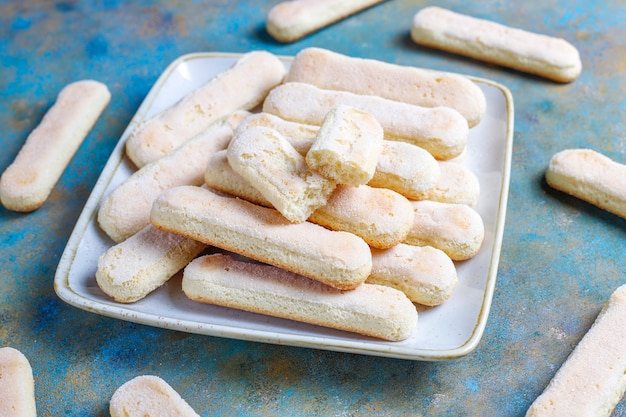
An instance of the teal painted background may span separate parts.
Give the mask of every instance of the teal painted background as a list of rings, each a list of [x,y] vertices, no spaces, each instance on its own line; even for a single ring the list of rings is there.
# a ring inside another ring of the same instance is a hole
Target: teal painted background
[[[626,281],[626,221],[548,188],[542,177],[551,155],[565,148],[590,147],[626,163],[626,8],[622,0],[586,1],[545,0],[540,2],[391,0],[290,45],[276,44],[264,31],[265,16],[274,1],[124,1],[120,0],[50,1],[0,1],[0,170],[5,170],[64,85],[84,77],[106,82],[112,93],[112,101],[71,162],[46,204],[33,214],[19,214],[0,209],[0,346],[14,346],[30,358],[35,378],[39,416],[108,416],[108,401],[117,387],[139,374],[162,376],[202,416],[523,416],[591,324],[611,292]],[[52,285],[54,273],[72,228],[113,147],[154,82],[167,65],[181,55],[199,51],[240,52],[261,49],[288,56],[308,46],[320,46],[351,55],[490,78],[507,86],[513,93],[516,111],[509,205],[497,283],[491,313],[483,339],[476,350],[464,358],[444,363],[415,362],[238,341],[181,333],[106,318],[71,307],[58,299]],[[413,14],[426,5],[437,5],[529,30],[566,38],[580,49],[584,72],[574,83],[563,85],[449,54],[417,47],[408,37]],[[623,398],[613,416],[626,416],[626,402]]]

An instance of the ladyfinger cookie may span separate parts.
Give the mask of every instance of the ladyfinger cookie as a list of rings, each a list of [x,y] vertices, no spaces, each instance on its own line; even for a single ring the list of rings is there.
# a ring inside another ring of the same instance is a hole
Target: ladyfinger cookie
[[[440,167],[436,160],[431,153],[420,147],[404,142],[384,140],[374,175],[367,185],[378,188],[388,188],[408,198],[422,198],[426,192],[434,187],[440,177]],[[299,153],[305,156],[316,139],[319,126],[312,125],[289,121],[269,113],[262,112],[249,115],[239,126],[239,129],[262,126],[271,128],[283,135]]]
[[[400,194],[384,188],[375,188],[364,185],[356,187],[343,185],[338,185],[328,199],[327,203],[314,211],[307,220],[333,230],[349,232],[360,237],[372,247],[387,248],[401,242],[407,237],[409,230],[413,224],[413,208],[409,200]],[[231,168],[224,151],[217,153],[209,159],[205,177],[206,184],[212,189],[230,195],[267,207],[272,207],[271,203],[264,198],[259,191]]]
[[[36,403],[34,391],[34,380],[31,366],[28,360],[22,352],[11,347],[4,347],[0,349],[0,416],[5,417],[36,417]]]
[[[325,177],[339,184],[356,186],[366,184],[371,180],[374,175],[382,149],[384,135],[382,127],[374,117],[368,113],[349,106],[340,105],[327,113],[320,127],[315,140],[306,155],[306,161],[308,166]]]
[[[316,210],[308,220],[312,222],[334,230],[350,232],[364,239],[371,247],[380,248],[388,248],[404,240],[408,234],[413,223],[413,211],[408,209],[411,205],[410,201],[398,193],[384,188],[374,188],[366,185],[354,186],[339,185],[329,199],[326,205]]]
[[[441,250],[428,246],[420,247],[403,244],[398,244],[386,250],[372,249],[372,272],[365,283],[383,285],[398,289],[404,293],[412,302],[428,306],[435,306],[441,304],[450,298],[458,282],[456,268],[452,260]]]
[[[413,197],[416,200],[431,200],[445,203],[460,204],[464,204],[471,207],[475,207],[480,196],[480,184],[477,176],[469,169],[463,165],[452,161],[439,161],[440,170],[440,174],[436,184],[427,191]]]
[[[49,109],[39,124],[29,135],[13,162],[6,169],[0,178],[0,200],[5,208],[15,211],[24,212],[34,211],[43,205],[74,155],[109,102],[111,95],[105,84],[91,80],[84,80],[69,84],[61,90],[54,105]]]
[[[219,193],[240,198],[261,206],[274,208],[271,202],[255,187],[232,168],[227,157],[227,149],[216,153],[207,160],[204,180],[206,185],[211,189]]]
[[[467,121],[460,113],[449,107],[440,107],[428,108],[383,98],[378,96],[356,94],[344,91],[329,90],[321,89],[309,84],[294,82],[288,82],[275,87],[268,95],[263,104],[263,111],[274,114],[284,119],[301,123],[320,126],[326,115],[331,109],[343,104],[368,112],[380,123],[384,131],[385,139],[408,142],[426,149],[438,159],[449,159],[458,155],[465,149],[469,132]]]
[[[330,195],[336,186],[336,183],[315,172],[307,165],[306,161],[280,133],[272,129],[263,127],[255,127],[244,130],[238,130],[233,137],[227,149],[227,158],[232,168],[253,186],[282,214],[292,222],[304,222],[318,208],[325,205]]]
[[[311,84],[323,89],[347,91],[357,94],[374,95],[423,107],[451,107],[460,113],[467,121],[469,127],[473,127],[481,121],[486,111],[486,98],[479,86],[467,77],[461,75],[434,71],[408,66],[397,65],[377,60],[346,56],[329,50],[315,47],[302,49],[294,58],[286,77],[286,82],[299,82]]]
[[[533,403],[526,413],[526,417],[558,417],[562,416],[581,417],[609,417],[626,391],[626,285],[622,285],[614,291],[593,324],[554,376],[544,391]]]
[[[254,113],[244,119],[238,128],[242,130],[254,127],[267,127],[276,130],[288,140],[291,144],[301,155],[305,156],[317,136],[319,130],[319,126],[289,121],[275,115],[265,112]]]
[[[414,16],[411,31],[411,38],[418,44],[439,49],[540,76],[559,82],[571,82],[580,75],[582,66],[578,50],[570,43],[563,39],[539,34],[516,28],[506,26],[495,22],[457,13],[438,7],[428,7],[421,10]]]
[[[206,248],[205,244],[170,232],[159,230],[148,224],[141,230],[122,242],[111,247],[99,257],[96,272],[96,281],[101,290],[116,301],[122,303],[131,303],[140,300],[164,284]]]
[[[206,130],[163,157],[145,165],[135,172],[105,197],[98,211],[97,221],[101,229],[114,241],[118,243],[133,235],[150,223],[150,213],[152,202],[163,190],[180,185],[201,185],[204,181],[204,174],[207,160],[214,152],[227,148],[228,144],[232,138],[235,127],[248,113],[242,111],[238,111],[215,123]]]
[[[266,28],[269,34],[275,39],[284,43],[291,43],[360,11],[379,3],[385,0],[295,0],[281,2],[272,7],[267,15]]]
[[[269,90],[283,81],[286,70],[279,58],[269,52],[261,51],[254,51],[243,55],[234,65],[184,97],[172,106],[142,123],[133,131],[126,144],[126,153],[138,168],[163,156],[203,131],[219,118],[238,110],[251,110],[262,102]]]
[[[409,337],[416,327],[418,318],[417,311],[411,302],[401,291],[388,287],[370,284],[363,284],[350,291],[342,291],[309,279],[303,276],[271,266],[239,261],[222,254],[203,256],[191,262],[184,270],[182,285],[183,290],[188,297],[193,300],[292,320],[347,331],[391,341],[400,341]]]
[[[418,246],[430,246],[441,250],[449,256],[453,261],[461,261],[469,259],[477,254],[483,243],[485,232],[483,221],[479,213],[472,208],[464,204],[455,204],[425,200],[411,202],[414,209],[414,223],[403,243]]]
[[[626,165],[621,164],[600,153],[590,149],[569,149],[556,153],[550,160],[545,176],[547,183],[554,188],[597,206],[622,218],[626,218]]]
[[[353,289],[365,281],[371,270],[371,255],[369,247],[364,240],[351,233],[328,230],[321,226],[309,222],[292,223],[276,210],[256,205],[241,199],[220,196],[210,190],[192,186],[183,186],[166,190],[155,200],[151,215],[151,222],[155,227],[182,235],[250,258],[295,272],[339,289]]]
[[[111,417],[155,417],[159,416],[178,417],[200,417],[179,394],[165,381],[159,377],[151,375],[140,375],[126,382],[115,391],[110,401],[109,410]]]
[[[381,154],[373,178],[368,182],[369,186],[380,188],[388,188],[410,199],[420,199],[436,186],[440,178],[440,164],[429,152],[417,146],[404,142],[384,141]]]

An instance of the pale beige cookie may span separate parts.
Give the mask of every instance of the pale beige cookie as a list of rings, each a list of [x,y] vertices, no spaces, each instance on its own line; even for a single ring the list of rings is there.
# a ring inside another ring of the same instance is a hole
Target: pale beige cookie
[[[377,96],[356,94],[344,91],[329,90],[321,89],[309,84],[293,82],[276,86],[268,95],[263,104],[263,111],[274,114],[286,120],[312,125],[321,125],[327,113],[333,108],[343,104],[368,112],[380,123],[384,131],[385,139],[408,142],[426,149],[438,159],[444,160],[456,157],[465,149],[469,132],[469,128],[466,119],[454,109],[442,106],[430,108],[422,107]]]
[[[32,370],[30,363],[23,353],[18,350],[11,347],[0,348],[0,416],[5,417],[37,417],[35,396],[34,389],[34,380]]]
[[[595,205],[620,217],[626,218],[626,166],[613,160],[608,157],[590,149],[569,149],[556,153],[551,159],[545,177],[548,184],[552,187]]]
[[[373,5],[380,3],[385,0],[295,0],[281,2],[272,7],[267,15],[266,28],[269,34],[275,39],[284,43],[294,42],[314,32],[346,18]]]
[[[445,161],[440,161],[440,174],[437,182],[434,187],[420,195],[414,197],[415,200],[431,200],[445,203],[460,204],[464,204],[471,207],[475,207],[480,196],[480,184],[476,174],[463,165],[455,162]]]
[[[325,117],[314,141],[306,155],[306,161],[308,166],[325,177],[339,184],[356,186],[366,184],[371,180],[374,175],[382,149],[384,136],[383,129],[375,118],[368,113],[349,106],[341,105],[330,110]]]
[[[372,272],[366,281],[368,283],[389,286],[402,291],[412,302],[428,306],[435,306],[441,304],[450,298],[458,282],[456,268],[452,260],[441,250],[428,246],[420,247],[403,244],[399,244],[388,249],[383,250],[377,249],[372,249]]]
[[[420,198],[433,189],[439,180],[440,174],[440,166],[437,160],[427,151],[417,146],[404,142],[384,141],[381,154],[373,177],[367,184],[373,187],[391,189],[410,199]]]
[[[544,391],[533,403],[526,413],[526,417],[559,417],[563,416],[578,417],[609,417],[626,391],[626,285],[622,285],[614,291],[593,324],[554,376]]]
[[[190,299],[201,302],[213,304],[361,334],[390,341],[399,341],[408,338],[415,329],[418,317],[416,309],[409,299],[401,292],[392,288],[369,284],[362,284],[352,291],[341,291],[299,275],[271,266],[239,261],[223,254],[216,254],[201,257],[191,262],[184,270],[182,285],[183,290]]]
[[[458,54],[540,76],[559,82],[571,82],[580,75],[582,66],[578,50],[566,40],[507,26],[491,21],[457,13],[438,7],[428,7],[421,10],[414,16],[411,31],[411,37],[416,43]]]
[[[463,152],[454,158],[452,158],[446,161],[447,162],[453,162],[461,164],[464,164],[467,160],[467,153],[468,155],[467,148],[463,151]]]
[[[350,232],[364,239],[370,246],[378,248],[387,248],[401,242],[406,238],[413,223],[413,212],[411,204],[405,197],[391,190],[363,185],[356,187],[343,185],[339,185],[329,199],[326,205],[316,210],[308,220],[331,229]]]
[[[324,205],[337,184],[333,181],[328,179],[315,172],[308,166],[304,157],[296,151],[282,135],[273,129],[262,127],[255,127],[243,130],[238,130],[231,140],[227,150],[227,157],[232,169],[253,185],[282,215],[292,222],[304,222],[318,208]]]
[[[163,416],[172,417],[200,417],[189,405],[169,384],[159,377],[150,375],[143,375],[134,378],[120,386],[111,397],[109,411],[112,417],[159,417]]]
[[[227,154],[227,150],[217,152],[207,160],[204,180],[206,185],[211,189],[220,193],[240,198],[261,206],[274,208],[271,202],[264,197],[262,193],[233,169],[228,161]]]
[[[236,112],[222,120],[217,121],[206,130],[163,157],[145,165],[135,172],[104,198],[98,211],[97,221],[102,230],[114,241],[119,243],[136,233],[150,223],[150,213],[152,202],[163,190],[180,185],[201,185],[204,181],[204,174],[208,158],[216,151],[226,149],[233,135],[234,129],[238,122],[249,113],[245,112]]]
[[[307,220],[333,230],[349,232],[359,236],[371,246],[381,248],[387,248],[404,240],[413,224],[413,208],[410,202],[400,194],[384,188],[374,188],[364,185],[357,187],[338,185],[328,199],[327,203],[313,212]],[[235,196],[266,207],[272,207],[271,203],[265,199],[259,191],[230,167],[226,157],[226,152],[222,150],[209,159],[205,177],[206,184],[212,189],[230,195]]]
[[[412,201],[414,212],[414,223],[404,242],[411,245],[420,246],[430,246],[442,250],[454,261],[461,261],[469,259],[477,254],[483,243],[485,232],[483,221],[479,213],[467,205],[436,202],[436,201],[422,200],[424,201]]]
[[[266,51],[254,51],[243,55],[234,65],[187,95],[170,107],[140,124],[132,133],[126,144],[126,153],[138,168],[163,156],[203,131],[220,118],[237,110],[251,110],[262,102],[270,89],[282,82],[286,72],[284,65],[278,57]]]
[[[367,185],[378,188],[388,188],[408,198],[422,198],[425,193],[434,187],[439,178],[441,168],[431,153],[420,147],[404,142],[384,140],[374,175]],[[315,139],[320,126],[317,126],[288,121],[269,113],[250,114],[239,126],[240,129],[262,126],[277,130],[301,154],[305,156]],[[466,154],[464,150],[458,158]]]
[[[99,257],[96,273],[96,281],[101,290],[116,301],[122,303],[130,303],[140,300],[164,284],[206,248],[205,244],[176,234],[156,229],[152,225],[147,225],[137,233],[120,243],[111,247]]]
[[[183,186],[164,191],[155,201],[151,215],[151,222],[155,227],[172,232],[266,263],[292,271],[340,289],[353,289],[365,281],[371,270],[371,255],[369,247],[364,240],[351,233],[329,230],[310,222],[292,223],[276,210],[256,205],[241,199],[220,196],[207,189],[191,186]]]
[[[105,84],[91,80],[84,80],[69,84],[61,90],[54,105],[47,111],[40,123],[29,135],[13,162],[5,170],[0,178],[0,200],[6,209],[22,212],[32,212],[43,205],[74,155],[109,102],[111,95]]]
[[[266,127],[271,128],[277,131],[287,139],[291,144],[301,155],[305,156],[316,138],[320,126],[310,125],[289,121],[272,114],[263,112],[253,113],[241,122],[239,129],[244,130],[253,127]]]
[[[482,119],[486,111],[486,97],[478,85],[465,76],[388,63],[383,61],[347,56],[326,49],[310,47],[302,50],[294,57],[286,78],[286,82],[301,82],[311,84],[323,89],[348,91],[356,94],[375,95],[389,99],[408,103],[424,107],[434,107],[445,106],[455,109],[467,119],[469,127],[477,125]]]

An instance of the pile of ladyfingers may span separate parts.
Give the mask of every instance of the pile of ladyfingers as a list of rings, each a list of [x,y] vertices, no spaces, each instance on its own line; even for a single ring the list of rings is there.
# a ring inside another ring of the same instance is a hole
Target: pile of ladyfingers
[[[390,341],[406,340],[417,326],[417,305],[438,306],[450,297],[458,282],[455,263],[473,258],[480,249],[485,235],[482,218],[474,208],[481,192],[477,176],[463,164],[469,131],[485,114],[486,101],[482,90],[467,77],[351,57],[320,48],[306,48],[296,55],[289,66],[270,52],[256,51],[242,55],[235,64],[160,113],[140,124],[127,139],[124,151],[138,170],[103,198],[97,214],[98,225],[116,243],[99,258],[96,279],[103,292],[121,304],[141,300],[183,269],[182,290],[192,300],[338,329]]]

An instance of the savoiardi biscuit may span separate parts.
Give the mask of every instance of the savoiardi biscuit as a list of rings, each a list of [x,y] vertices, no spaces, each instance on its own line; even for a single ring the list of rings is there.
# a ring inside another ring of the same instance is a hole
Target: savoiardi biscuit
[[[379,60],[349,56],[318,47],[309,47],[302,50],[295,55],[286,77],[286,82],[299,82],[311,84],[323,89],[347,91],[357,94],[378,96],[388,99],[412,104],[424,107],[434,107],[445,106],[455,109],[466,119],[469,127],[475,127],[482,119],[486,111],[486,98],[479,86],[467,77],[462,75],[430,70],[409,66],[393,64]]]
[[[207,189],[193,186],[181,186],[164,191],[154,202],[151,214],[151,223],[157,228],[179,234],[219,248],[304,275],[339,289],[353,289],[363,283],[371,271],[372,262],[370,248],[364,240],[352,233],[330,230],[311,222],[292,223],[275,209],[259,206],[238,198],[221,196]]]
[[[503,25],[489,20],[476,18],[438,7],[427,7],[416,13],[413,19],[411,30],[411,38],[418,44],[439,49],[540,76],[559,82],[571,82],[581,74],[582,66],[578,49],[564,39],[545,35]]]
[[[182,285],[183,290],[188,297],[193,300],[307,323],[357,333],[390,341],[399,341],[408,338],[414,331],[418,318],[416,309],[409,299],[400,291],[390,287],[364,283],[350,291],[341,291],[297,274],[268,265],[240,261],[222,254],[200,256],[184,269]]]

